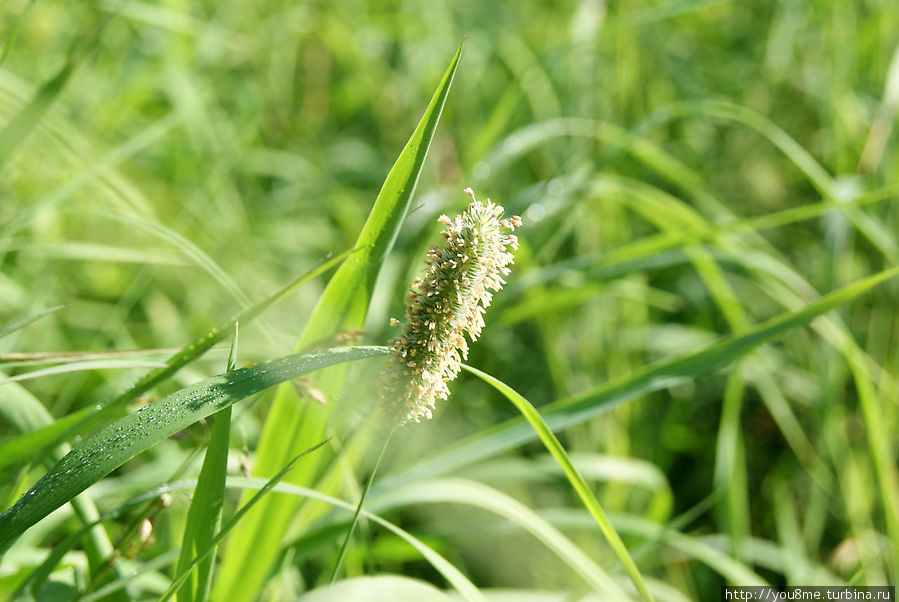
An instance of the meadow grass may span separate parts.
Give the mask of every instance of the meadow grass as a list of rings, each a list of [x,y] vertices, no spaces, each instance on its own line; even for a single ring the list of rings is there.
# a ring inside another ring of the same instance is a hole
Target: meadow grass
[[[899,575],[899,319],[896,111],[899,102],[899,8],[888,2],[665,0],[484,3],[438,1],[287,3],[8,0],[0,9],[0,507],[0,595],[13,599],[343,600],[360,598],[434,600],[717,599],[721,585],[896,585]],[[513,272],[486,314],[486,326],[434,419],[394,428],[378,404],[378,375],[408,288],[429,245],[439,242],[437,217],[466,209],[466,185],[523,218]]]

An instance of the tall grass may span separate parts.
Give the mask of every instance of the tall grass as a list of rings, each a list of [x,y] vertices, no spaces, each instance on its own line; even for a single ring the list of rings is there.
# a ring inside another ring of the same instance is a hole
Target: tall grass
[[[566,599],[593,591],[604,598],[714,599],[722,584],[895,585],[899,576],[899,483],[897,469],[899,378],[897,156],[895,138],[899,60],[899,8],[890,3],[647,1],[511,2],[155,3],[10,0],[0,7],[0,479],[0,595],[16,599],[309,599]],[[515,269],[486,316],[487,326],[435,419],[395,430],[373,481],[370,476],[390,428],[377,404],[377,374],[385,353],[390,317],[401,317],[404,291],[438,232],[437,216],[463,210],[467,185],[523,217]]]

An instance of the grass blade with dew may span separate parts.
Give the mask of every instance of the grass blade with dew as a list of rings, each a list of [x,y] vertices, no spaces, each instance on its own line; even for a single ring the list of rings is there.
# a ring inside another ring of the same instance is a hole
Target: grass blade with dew
[[[192,556],[210,546],[216,531],[220,525],[224,499],[230,436],[232,407],[228,407],[216,413],[213,417],[212,433],[187,516],[177,567],[177,573],[188,573],[179,592],[179,600],[204,602],[208,598],[215,554],[213,545],[212,553],[197,564],[191,564]],[[239,323],[235,323],[233,340],[226,366],[228,372],[235,370],[239,330]],[[197,569],[195,574],[188,567]]]
[[[244,310],[181,349],[166,361],[167,366],[153,371],[142,378],[124,392],[106,403],[83,408],[42,428],[0,446],[0,470],[30,458],[40,458],[50,449],[61,442],[84,432],[88,429],[109,419],[127,404],[170,377],[187,364],[199,357],[224,338],[236,323],[249,323],[263,312],[283,300],[301,286],[340,263],[350,254],[349,250],[327,259],[298,277],[265,299]]]
[[[335,274],[320,297],[299,341],[298,348],[302,349],[339,332],[363,327],[373,289],[385,257],[390,250],[408,211],[410,202],[449,93],[462,50],[459,45],[419,122],[386,178],[351,255]],[[254,510],[249,518],[229,539],[223,563],[216,582],[216,597],[226,597],[236,602],[250,600],[257,595],[279,553],[282,534],[296,513],[298,500],[273,495]],[[304,441],[322,439],[334,405],[298,404],[292,387],[280,387],[265,423],[256,456],[255,473],[264,476],[272,474],[297,452]],[[317,384],[327,397],[334,398],[340,394],[345,374],[343,369],[323,372]],[[310,483],[319,469],[318,458],[302,464],[291,477],[292,482]]]
[[[329,349],[290,355],[217,376],[180,390],[106,427],[77,445],[10,508],[0,514],[0,555],[4,552],[24,531],[128,460],[193,423],[269,387],[334,364],[386,354],[387,350],[377,347],[330,348]]]
[[[473,367],[463,364],[463,369],[477,376],[501,393],[515,406],[532,427],[551,455],[556,459],[573,488],[593,518],[643,599],[649,601],[653,599],[637,567],[620,537],[611,524],[605,512],[582,476],[575,467],[561,443],[531,403],[512,388],[498,379]]]
[[[42,402],[24,387],[17,383],[9,383],[0,388],[0,414],[13,429],[24,433],[28,433],[45,426],[53,424],[53,417]],[[120,570],[117,563],[108,563],[115,548],[103,525],[96,525],[88,530],[84,548],[91,574],[95,575],[99,572],[111,569],[116,573]],[[4,486],[0,489],[4,508],[22,493],[27,481],[28,469],[17,473],[2,474]],[[87,524],[93,523],[99,513],[91,498],[86,493],[70,499],[72,510],[81,522]],[[53,456],[48,456],[45,460],[49,466],[56,457],[60,457],[68,448],[63,447],[53,450]],[[17,436],[12,442],[20,440]],[[35,459],[32,464],[39,463]]]

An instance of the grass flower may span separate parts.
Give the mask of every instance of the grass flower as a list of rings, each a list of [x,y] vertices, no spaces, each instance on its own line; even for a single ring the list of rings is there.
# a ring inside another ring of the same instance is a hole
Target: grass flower
[[[492,301],[492,292],[501,290],[513,259],[512,251],[518,248],[517,236],[508,232],[521,225],[521,217],[502,218],[504,208],[488,200],[484,203],[476,199],[472,190],[468,187],[465,191],[472,199],[468,209],[454,219],[442,214],[438,221],[445,226],[442,236],[445,240],[442,247],[431,246],[426,255],[426,272],[412,282],[407,300],[406,321],[402,335],[390,341],[390,348],[394,351],[382,375],[381,399],[387,411],[401,421],[431,418],[436,399],[447,399],[449,392],[447,384],[458,375],[461,361],[467,358],[468,346],[464,332],[475,342],[484,326],[483,314]],[[391,325],[400,325],[399,320],[391,319]]]

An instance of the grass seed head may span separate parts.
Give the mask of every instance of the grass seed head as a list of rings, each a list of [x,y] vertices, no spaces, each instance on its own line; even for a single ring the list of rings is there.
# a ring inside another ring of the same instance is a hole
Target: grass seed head
[[[484,326],[483,314],[492,301],[492,292],[501,290],[513,259],[512,251],[518,248],[517,236],[508,232],[521,225],[520,217],[503,218],[503,207],[489,201],[479,202],[469,187],[465,192],[473,199],[467,210],[453,219],[441,214],[438,221],[445,226],[443,247],[431,246],[426,255],[424,274],[412,282],[407,299],[406,318],[403,334],[390,341],[390,348],[394,351],[381,377],[381,401],[389,413],[401,422],[431,418],[436,399],[447,399],[449,392],[447,384],[458,375],[461,361],[467,358],[468,346],[464,332],[475,342]],[[391,319],[391,325],[399,325],[399,320]]]

